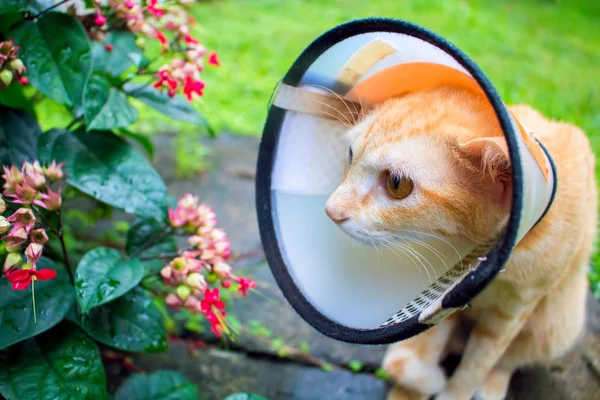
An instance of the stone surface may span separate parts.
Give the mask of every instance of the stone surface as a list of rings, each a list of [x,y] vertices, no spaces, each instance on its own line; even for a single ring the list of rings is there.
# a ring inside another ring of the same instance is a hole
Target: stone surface
[[[142,355],[136,358],[136,364],[144,370],[149,371],[160,369],[173,369],[183,374],[199,387],[202,400],[211,400],[222,399],[230,394],[242,391],[258,394],[273,400],[281,399],[298,400],[320,399],[337,400],[375,400],[384,399],[387,389],[385,383],[369,374],[354,374],[348,371],[338,370],[327,372],[317,368],[286,362],[249,357],[243,353],[210,349],[202,350],[194,357],[190,356],[185,345],[178,343],[173,345],[168,353],[152,355]]]
[[[361,360],[371,372],[378,366],[385,350],[385,346],[366,346],[352,345],[332,340],[317,332],[298,316],[287,303],[276,285],[268,267],[261,259],[260,241],[254,208],[254,180],[258,141],[254,138],[225,136],[206,144],[212,146],[211,172],[190,178],[175,178],[175,161],[168,136],[154,137],[156,149],[156,165],[167,184],[172,195],[179,196],[187,192],[194,193],[215,209],[219,217],[219,225],[226,229],[232,241],[232,251],[246,254],[251,259],[240,263],[240,268],[246,268],[259,283],[262,296],[253,295],[243,301],[234,302],[233,313],[243,322],[259,320],[287,343],[294,346],[309,341],[312,354],[335,365],[344,365],[352,360]],[[182,344],[171,345],[170,353],[138,356],[137,361],[141,367],[149,372],[157,369],[172,368],[182,373],[199,386],[205,399],[221,399],[231,393],[239,391],[252,391],[272,399],[382,399],[386,390],[385,384],[367,373],[356,374],[340,369],[327,373],[318,368],[276,358],[274,350],[260,340],[246,334],[240,336],[230,352],[213,349],[203,349],[197,358],[191,358]],[[547,365],[524,369],[516,373],[512,381],[508,400],[585,400],[600,399],[600,305],[590,294],[589,305],[588,329],[580,344],[571,353]],[[118,383],[120,374],[110,372],[112,388]]]

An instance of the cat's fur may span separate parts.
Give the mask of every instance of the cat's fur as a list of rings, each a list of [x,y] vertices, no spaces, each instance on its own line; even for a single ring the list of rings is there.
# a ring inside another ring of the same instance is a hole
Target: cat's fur
[[[596,232],[597,210],[597,192],[594,171],[594,157],[587,136],[575,126],[549,120],[528,106],[514,106],[509,109],[526,129],[535,133],[551,154],[557,167],[558,189],[554,202],[547,215],[525,237],[514,250],[505,268],[474,301],[472,307],[458,313],[416,337],[390,346],[383,362],[383,367],[398,385],[389,394],[389,399],[426,399],[433,394],[439,400],[504,399],[512,372],[519,366],[559,357],[574,345],[584,326],[587,284],[586,272]],[[389,100],[363,118],[348,133],[354,160],[349,164],[344,181],[327,202],[327,213],[345,232],[361,241],[380,243],[396,239],[395,233],[404,228],[483,241],[494,237],[506,227],[512,190],[510,164],[506,144],[495,116],[483,96],[465,89],[442,87]],[[396,200],[387,197],[380,176],[387,170],[410,177],[416,187],[406,199]],[[452,347],[462,353],[461,361],[453,376],[446,378],[438,363]],[[470,322],[474,327],[467,338],[459,338],[456,330]]]

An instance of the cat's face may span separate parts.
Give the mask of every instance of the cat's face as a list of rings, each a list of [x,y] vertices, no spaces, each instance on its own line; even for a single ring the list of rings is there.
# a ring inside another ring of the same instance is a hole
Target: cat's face
[[[511,187],[510,166],[506,144],[494,115],[486,105],[485,100],[470,92],[449,88],[443,88],[390,100],[374,110],[348,132],[349,143],[348,163],[344,180],[327,201],[326,213],[347,234],[365,244],[376,244],[402,241],[401,237],[410,231],[428,232],[449,237],[458,237],[481,241],[493,238],[505,226],[510,209]]]

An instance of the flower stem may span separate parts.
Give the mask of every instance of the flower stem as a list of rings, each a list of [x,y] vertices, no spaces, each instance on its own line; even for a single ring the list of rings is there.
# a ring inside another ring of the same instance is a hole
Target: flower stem
[[[32,279],[31,283],[32,295],[33,314],[34,318],[34,323],[37,323],[36,309],[35,300],[35,291],[34,287],[35,283],[35,279]]]
[[[63,0],[43,10],[39,13],[35,15],[28,18],[29,19],[34,19],[38,18],[44,14],[72,0]]]
[[[72,284],[75,285],[73,273],[72,271],[64,238],[61,214],[60,210],[57,211],[58,227],[58,238],[61,244],[63,254],[63,258]]]

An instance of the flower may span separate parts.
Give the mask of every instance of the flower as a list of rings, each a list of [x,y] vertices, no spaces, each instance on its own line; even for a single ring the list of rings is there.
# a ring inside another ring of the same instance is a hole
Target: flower
[[[218,67],[220,66],[220,62],[218,58],[218,56],[216,52],[214,52],[210,54],[208,58],[208,64],[211,65]]]
[[[200,294],[206,290],[207,286],[207,284],[205,280],[203,275],[200,273],[195,272],[190,274],[189,274],[186,280],[187,285],[191,288],[193,292],[197,292],[194,294]]]
[[[221,311],[223,312],[216,311],[218,312],[207,312],[206,315],[207,320],[211,325],[211,330],[216,334],[217,338],[221,338],[222,334],[223,327],[222,322],[228,313]],[[221,314],[219,319],[218,314]]]
[[[204,298],[201,302],[201,310],[205,312],[212,312],[213,308],[220,310],[225,309],[225,303],[219,299],[219,288],[214,288],[213,290],[207,289],[204,294]]]
[[[223,279],[229,277],[232,269],[231,266],[224,262],[220,262],[218,263],[217,263],[213,266],[212,271],[216,273],[219,278]]]
[[[245,278],[240,278],[238,282],[240,286],[238,290],[242,293],[244,297],[247,297],[247,290],[256,288],[256,283],[249,279]]]
[[[3,168],[4,173],[1,178],[5,180],[5,184],[3,186],[3,191],[4,195],[10,194],[14,194],[16,193],[15,189],[15,185],[23,183],[23,177],[22,172],[13,165],[10,169],[5,166]]]
[[[14,224],[14,230],[18,230],[23,228],[28,234],[35,224],[36,219],[31,210],[32,209],[22,207],[18,209],[18,210],[6,220]]]
[[[8,253],[5,260],[3,268],[5,274],[9,271],[20,266],[22,262],[22,258],[21,254],[17,253]]]
[[[3,198],[0,195],[0,214],[4,213],[4,212],[6,209],[6,204]]]
[[[48,241],[48,237],[44,229],[39,228],[41,229],[36,229],[31,231],[30,234],[30,238],[33,243],[37,243],[43,245]]]
[[[43,168],[42,168],[37,160],[32,164],[26,161],[23,166],[24,174],[24,182],[28,185],[37,190],[41,189],[46,185],[46,181]]]
[[[148,12],[149,12],[157,19],[165,15],[165,10],[157,8],[156,9],[157,0],[150,0],[147,8]]]
[[[14,248],[19,246],[27,240],[27,232],[24,227],[19,229],[14,229],[7,235],[3,237],[6,245],[9,249]]]
[[[59,210],[62,206],[62,199],[60,194],[62,188],[59,188],[57,192],[53,192],[48,186],[47,189],[47,194],[43,193],[38,194],[42,200],[34,200],[34,204],[44,208],[50,211],[55,211]]]
[[[27,247],[25,251],[25,255],[27,259],[27,263],[34,264],[39,261],[40,258],[42,254],[43,249],[43,245],[36,243],[31,242]]]
[[[206,84],[202,81],[196,80],[188,75],[185,80],[185,85],[183,91],[186,96],[187,101],[190,102],[192,101],[192,94],[195,93],[199,96],[203,96],[203,90]]]
[[[0,234],[3,234],[7,232],[11,226],[10,223],[5,217],[1,216],[0,217]]]
[[[10,197],[14,199],[12,203],[23,204],[31,204],[34,200],[36,196],[37,192],[35,189],[24,183],[20,185],[18,184],[14,184],[14,188],[15,194],[6,194],[6,197]]]
[[[32,281],[39,280],[50,280],[56,278],[56,271],[49,269],[35,270],[35,266],[31,268],[12,271],[6,275],[7,280],[12,283],[12,290],[23,290],[29,286]]]
[[[169,46],[169,43],[166,37],[161,31],[157,30],[155,32],[155,36],[156,38],[160,43],[163,48],[163,49]]]
[[[165,301],[166,304],[171,307],[177,307],[182,305],[183,303],[183,301],[175,294],[171,293],[166,296]]]
[[[44,170],[45,176],[51,181],[56,181],[61,179],[65,176],[64,175],[62,168],[64,165],[64,161],[57,165],[56,160],[52,160],[52,161],[49,166],[47,166]]]

